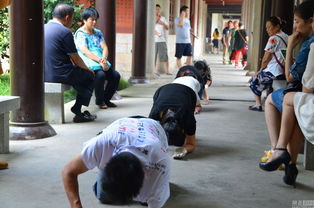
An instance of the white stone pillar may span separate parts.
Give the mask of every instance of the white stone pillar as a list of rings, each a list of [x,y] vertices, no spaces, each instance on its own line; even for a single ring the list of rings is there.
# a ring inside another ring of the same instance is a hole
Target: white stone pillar
[[[247,68],[249,69],[248,75],[253,75],[258,69],[260,55],[259,53],[260,47],[259,49],[261,34],[261,28],[266,26],[262,25],[261,26],[262,11],[262,7],[263,3],[262,0],[250,0],[251,2],[247,5],[249,6],[249,10],[248,19],[250,20],[249,24],[250,26],[250,30],[248,31],[249,41],[248,60],[248,64]]]
[[[147,37],[146,42],[147,40],[146,49],[146,75],[148,78],[152,78],[153,77],[153,73],[155,60],[155,46],[154,33],[155,21],[156,1],[154,0],[148,0],[147,11]]]

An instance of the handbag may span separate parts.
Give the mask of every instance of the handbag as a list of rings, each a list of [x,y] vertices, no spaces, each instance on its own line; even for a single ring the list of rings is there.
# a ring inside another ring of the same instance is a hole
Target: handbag
[[[302,91],[302,85],[301,81],[295,81],[291,82],[288,82],[286,88],[283,92],[285,94],[291,92],[298,92]]]

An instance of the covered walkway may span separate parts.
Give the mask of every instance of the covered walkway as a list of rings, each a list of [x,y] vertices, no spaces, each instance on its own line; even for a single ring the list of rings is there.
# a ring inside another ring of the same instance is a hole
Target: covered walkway
[[[298,165],[299,171],[296,189],[286,185],[282,181],[283,172],[279,171],[272,173],[261,171],[258,167],[258,160],[269,143],[263,113],[250,111],[246,109],[252,102],[250,91],[247,87],[248,77],[243,76],[247,72],[221,64],[221,56],[209,56],[205,57],[210,64],[213,71],[213,86],[209,88],[209,95],[213,103],[204,107],[202,113],[196,116],[197,122],[197,150],[183,161],[172,160],[171,175],[171,196],[165,207],[170,208],[227,208],[234,207],[239,208],[290,207],[299,200],[313,200],[314,186],[314,171],[304,171],[302,164],[303,155],[300,156]],[[93,104],[90,109],[99,116],[96,122],[77,124],[71,122],[72,116],[68,109],[66,117],[67,123],[62,125],[52,125],[58,133],[56,136],[45,139],[28,141],[10,141],[10,154],[0,155],[0,160],[5,160],[9,162],[9,169],[0,171],[0,207],[9,208],[57,208],[70,207],[64,192],[60,173],[65,163],[80,152],[84,142],[95,135],[113,121],[119,118],[136,114],[148,115],[152,102],[153,93],[160,86],[171,81],[173,77],[163,76],[149,84],[137,85],[120,92],[124,98],[116,102],[119,108],[100,110]],[[97,169],[79,176],[81,197],[84,207],[119,207],[117,206],[105,206],[98,203],[92,192],[92,185],[96,179]],[[143,207],[135,204],[125,207]],[[171,147],[169,154],[173,152],[175,148]]]

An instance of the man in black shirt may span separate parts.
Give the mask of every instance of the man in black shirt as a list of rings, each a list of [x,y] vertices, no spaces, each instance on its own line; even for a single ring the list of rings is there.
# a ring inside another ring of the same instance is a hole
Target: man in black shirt
[[[184,146],[177,149],[174,155],[174,159],[182,159],[186,154],[194,151],[196,142],[195,143],[196,121],[194,115],[195,108],[198,98],[197,92],[200,88],[199,83],[195,78],[189,76],[177,78],[173,83],[165,85],[159,88],[155,93],[153,98],[154,102],[149,117],[156,120],[160,121],[167,135],[169,145]],[[183,82],[177,81],[179,80],[183,80]]]
[[[76,48],[71,30],[69,28],[72,24],[74,10],[72,6],[64,3],[60,3],[54,8],[53,15],[53,19],[46,24],[44,29],[45,49],[45,82],[54,82],[72,85],[77,92],[76,102],[75,103],[71,110],[75,115],[73,119],[74,122],[84,122],[93,121],[96,117],[95,115],[91,115],[87,110],[82,114],[81,109],[82,105],[88,106],[93,92],[94,72],[86,66],[78,54]]]

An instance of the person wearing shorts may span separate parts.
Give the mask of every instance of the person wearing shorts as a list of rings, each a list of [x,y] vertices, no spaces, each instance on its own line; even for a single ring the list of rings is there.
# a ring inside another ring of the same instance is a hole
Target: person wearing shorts
[[[166,73],[168,75],[172,75],[169,71],[169,65],[167,48],[166,37],[166,30],[170,29],[169,28],[169,25],[165,17],[161,15],[161,8],[159,4],[156,4],[156,16],[155,33],[155,37],[154,35],[155,41],[155,71],[156,75],[159,75],[156,66],[157,60],[157,56],[158,56],[160,63],[164,64]]]
[[[186,64],[188,65],[192,65],[192,55],[193,55],[191,42],[190,37],[190,28],[191,30],[190,22],[188,18],[189,14],[189,8],[186,6],[182,6],[180,9],[180,17],[175,18],[176,36],[176,51],[175,56],[177,59],[177,65],[179,69],[183,66],[181,60],[182,56],[187,56]]]

